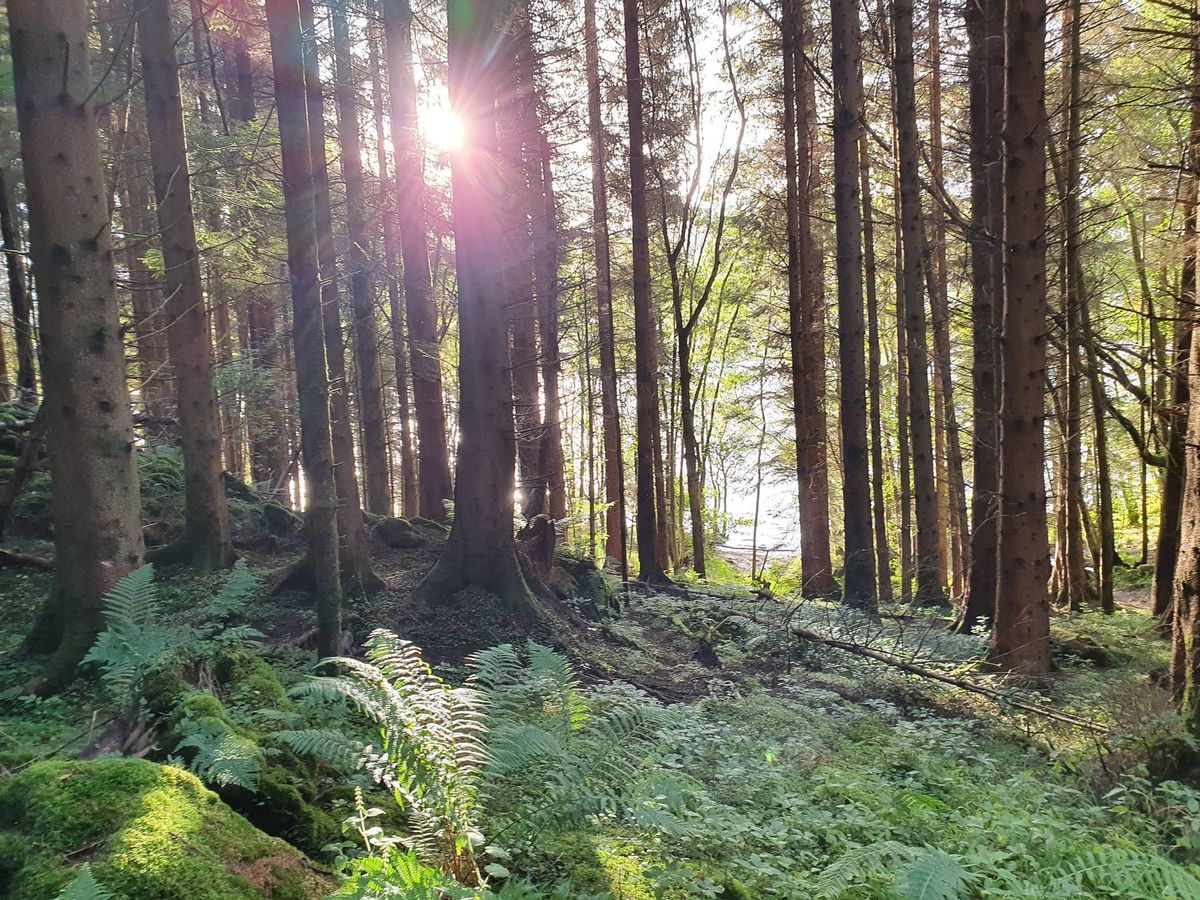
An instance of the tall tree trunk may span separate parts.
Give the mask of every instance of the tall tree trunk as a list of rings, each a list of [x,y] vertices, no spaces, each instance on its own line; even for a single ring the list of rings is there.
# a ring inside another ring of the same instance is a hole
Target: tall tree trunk
[[[342,577],[359,590],[369,592],[380,589],[383,583],[371,570],[356,469],[353,430],[350,414],[344,340],[341,321],[337,256],[333,233],[323,96],[315,34],[315,21],[312,0],[298,0],[304,39],[304,58],[310,152],[323,326],[330,394],[330,419],[338,506],[337,511]]]
[[[397,416],[400,432],[400,466],[401,512],[404,517],[418,516],[420,511],[416,458],[413,445],[409,389],[410,385],[404,309],[400,299],[399,247],[395,206],[392,196],[390,171],[387,146],[384,140],[384,97],[380,53],[376,34],[372,31],[369,44],[374,123],[376,136],[377,171],[381,196],[381,209],[380,213],[387,280],[388,302],[397,399]]]
[[[386,37],[391,109],[390,124],[395,165],[397,210],[403,266],[403,291],[406,308],[414,407],[417,422],[420,504],[421,515],[441,522],[447,516],[443,503],[452,494],[437,326],[437,313],[430,274],[427,240],[428,231],[421,154],[416,142],[417,126],[416,87],[414,79],[412,49],[412,12],[407,0],[383,0],[382,8]]]
[[[930,285],[930,307],[934,336],[934,368],[937,379],[935,389],[939,399],[941,438],[944,454],[939,462],[944,473],[946,513],[948,530],[939,533],[948,535],[953,598],[962,598],[966,590],[965,580],[969,567],[969,527],[966,510],[964,469],[954,397],[949,316],[949,297],[945,215],[936,200],[933,212],[933,248],[929,256],[933,274]],[[940,0],[929,0],[929,43],[930,175],[933,184],[940,188],[944,186],[942,116]]]
[[[120,210],[125,268],[128,274],[136,348],[139,398],[145,414],[165,421],[169,414],[168,402],[172,394],[166,332],[166,319],[159,282],[152,272],[146,258],[156,229],[153,225],[147,184],[149,180],[149,163],[145,137],[144,106],[130,104],[127,132],[133,146],[125,152],[128,158],[119,179]],[[169,432],[165,426],[157,426],[147,432],[148,436],[163,438]]]
[[[1003,111],[1003,0],[983,0],[966,6],[968,37],[968,72],[970,107],[970,153],[972,225],[971,246],[973,365],[973,468],[971,564],[967,598],[959,625],[967,631],[992,618],[996,608],[998,513],[998,343],[1003,291],[1001,254],[1003,196],[1000,133]]]
[[[4,254],[8,279],[9,297],[12,311],[17,367],[16,386],[20,397],[27,402],[34,400],[36,393],[35,353],[33,340],[32,301],[28,287],[24,253],[21,242],[18,223],[14,214],[14,199],[10,187],[8,173],[4,167],[0,167],[0,251]]]
[[[183,557],[202,570],[227,567],[234,559],[221,465],[221,429],[213,378],[213,355],[196,239],[186,139],[169,0],[147,0],[137,19],[147,114],[146,119],[163,255],[168,345],[175,381],[185,480],[185,524],[181,543],[163,555]]]
[[[844,602],[854,607],[870,610],[877,608],[870,500],[869,448],[867,438],[867,390],[864,353],[865,335],[862,277],[862,211],[860,191],[859,143],[862,103],[859,90],[859,8],[857,0],[833,0],[831,9],[834,98],[834,190],[837,244],[838,329],[841,382],[840,414],[843,462],[843,497],[845,548]]]
[[[516,447],[512,409],[512,376],[507,349],[508,320],[502,299],[507,296],[506,275],[522,261],[508,258],[503,206],[515,198],[495,198],[495,186],[509,183],[498,169],[497,103],[512,85],[508,54],[495,52],[506,4],[489,4],[476,0],[449,0],[449,80],[451,104],[461,116],[470,144],[451,158],[453,224],[460,313],[460,448],[457,467],[454,523],[443,554],[417,590],[417,595],[433,602],[442,601],[461,588],[471,584],[501,597],[510,617],[528,626],[540,612],[518,562],[513,537],[512,504]]]
[[[584,0],[585,42],[585,62],[587,73],[588,109],[592,199],[592,234],[595,269],[595,290],[598,324],[604,457],[606,557],[619,561],[623,575],[627,575],[627,546],[624,475],[613,321],[604,131],[601,103],[595,0]]]
[[[301,445],[307,491],[305,514],[318,617],[317,649],[320,656],[335,656],[341,649],[341,587],[337,517],[337,502],[329,407],[329,384],[325,358],[310,139],[307,118],[304,54],[298,0],[265,0],[271,44],[276,110],[279,124],[283,165],[283,184],[293,316],[292,329],[301,431]]]
[[[359,408],[362,430],[362,453],[367,511],[390,516],[392,509],[382,379],[378,350],[379,341],[367,254],[366,209],[357,105],[358,93],[345,0],[336,0],[332,7],[338,132],[341,145],[341,167],[346,195],[346,216],[349,247],[347,257],[354,322],[355,355],[357,363]]]
[[[1187,422],[1180,527],[1180,540],[1174,584],[1173,640],[1171,669],[1173,690],[1187,729],[1194,734],[1200,727],[1200,404],[1193,399],[1187,406]],[[1188,378],[1191,383],[1190,397],[1200,397],[1200,342],[1192,339]]]
[[[562,418],[560,388],[561,367],[558,326],[559,316],[559,240],[556,202],[553,183],[549,141],[540,124],[533,137],[536,142],[530,175],[533,202],[541,205],[533,207],[532,226],[534,241],[534,286],[538,304],[538,321],[541,373],[544,404],[544,417],[539,462],[547,496],[546,507],[551,519],[564,521],[567,515],[565,465],[562,443]]]
[[[928,375],[928,356],[922,267],[926,249],[922,221],[919,167],[920,155],[916,116],[913,46],[913,8],[911,0],[898,0],[894,4],[894,54],[904,271],[903,275],[910,431],[916,514],[916,602],[922,605],[945,605],[945,562],[940,553],[937,501],[934,473],[933,442]]]
[[[1065,410],[1062,430],[1065,444],[1065,562],[1063,585],[1067,607],[1078,611],[1090,593],[1085,566],[1083,525],[1086,514],[1082,475],[1082,381],[1084,374],[1080,346],[1083,336],[1081,308],[1083,304],[1082,281],[1074,276],[1079,268],[1080,238],[1079,194],[1080,186],[1079,146],[1080,124],[1078,68],[1079,64],[1079,6],[1072,1],[1062,10],[1063,60],[1062,76],[1065,108],[1066,155],[1065,167],[1055,155],[1055,171],[1061,198],[1063,221],[1060,275],[1064,312],[1064,349]]]
[[[89,56],[89,9],[84,0],[10,0],[7,7],[14,87],[31,229],[30,248],[38,289],[44,390],[55,534],[56,563],[52,591],[25,646],[37,652],[53,651],[40,689],[56,690],[74,679],[77,665],[102,628],[102,598],[120,578],[142,563],[143,549],[133,430],[115,285],[108,199],[97,186],[104,184],[94,86]]]
[[[1045,673],[1049,668],[1049,632],[1048,599],[1049,553],[1044,475],[1044,400],[1047,317],[1045,245],[1046,212],[1045,7],[1043,0],[1008,0],[1005,17],[1005,115],[1002,130],[1004,161],[1004,301],[1001,342],[1000,483],[997,602],[991,652],[992,662],[1005,669],[1024,674]]]
[[[867,318],[868,364],[868,392],[870,403],[871,475],[874,534],[879,602],[886,605],[892,603],[891,560],[887,535],[887,514],[884,496],[884,478],[881,385],[881,362],[876,261],[874,246],[874,216],[867,137],[864,129],[859,138],[860,170],[863,216],[863,237]]]
[[[658,394],[656,382],[658,343],[651,287],[644,151],[643,93],[638,35],[639,29],[637,0],[623,0],[624,40],[629,137],[630,195],[632,229],[637,427],[636,469],[637,491],[637,541],[640,582],[655,583],[666,581],[665,568],[658,555],[659,518],[656,500],[655,471],[662,463],[654,457],[659,428]]]
[[[821,189],[821,163],[818,140],[819,131],[814,76],[809,66],[808,47],[813,44],[812,13],[808,0],[793,0],[793,50],[791,56],[795,110],[797,186],[797,247],[799,271],[799,305],[798,338],[793,332],[791,341],[799,340],[799,348],[793,346],[794,366],[797,352],[804,381],[801,402],[797,455],[801,550],[802,590],[807,597],[832,597],[839,591],[833,574],[830,528],[826,400],[825,392],[826,352],[825,340],[826,312],[823,252],[812,226],[818,214],[813,204]],[[790,331],[798,324],[789,321]],[[789,311],[792,305],[789,285]]]

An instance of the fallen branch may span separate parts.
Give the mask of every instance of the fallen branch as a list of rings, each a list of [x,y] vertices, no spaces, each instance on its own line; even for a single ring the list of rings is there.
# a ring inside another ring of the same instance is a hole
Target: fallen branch
[[[13,567],[30,567],[51,570],[55,567],[52,559],[21,553],[15,551],[0,549],[0,568]]]
[[[799,626],[784,624],[785,628],[795,637],[876,661],[911,674],[988,698],[994,702],[1097,733],[1108,734],[1113,730],[1094,721],[1007,696],[1002,692],[959,678],[942,673],[883,651],[830,637]],[[662,593],[689,598],[697,596],[715,600],[726,599],[714,594],[677,588],[664,590],[661,586],[649,586],[635,583],[630,585],[649,594]],[[765,627],[779,627],[780,623],[764,619],[748,612],[739,612],[738,615]]]

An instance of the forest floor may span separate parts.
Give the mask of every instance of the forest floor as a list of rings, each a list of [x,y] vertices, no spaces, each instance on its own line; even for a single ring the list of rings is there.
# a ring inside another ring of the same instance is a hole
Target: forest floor
[[[619,609],[595,610],[567,649],[592,716],[562,778],[538,767],[507,779],[481,815],[497,872],[512,871],[512,897],[684,898],[689,897],[1153,897],[1200,897],[1200,792],[1166,694],[1159,685],[1170,647],[1145,612],[1144,588],[1123,589],[1118,613],[1054,616],[1054,674],[1022,683],[980,671],[987,636],[952,634],[945,613],[891,608],[878,623],[852,617],[836,606],[756,593],[733,573],[726,582],[620,595]],[[101,739],[120,702],[91,679],[58,696],[39,700],[18,691],[38,665],[14,653],[49,585],[49,573],[32,569],[0,569],[0,684],[11,687],[0,696],[0,895],[53,898],[57,891],[24,883],[4,852],[4,838],[20,827],[5,819],[4,784],[44,758],[69,758],[109,747]],[[374,565],[388,589],[346,602],[347,651],[355,654],[374,628],[387,628],[418,643],[440,677],[461,683],[470,647],[456,638],[459,623],[499,644],[516,638],[503,616],[486,619],[486,596],[431,611],[414,607],[409,594],[436,557],[443,536],[428,527],[421,547],[395,550],[373,537]],[[253,653],[285,688],[304,682],[315,660],[307,639],[315,622],[304,595],[265,587],[294,559],[296,544],[243,551],[260,583],[237,618],[264,634]],[[331,826],[354,814],[345,775],[313,763],[303,776],[308,830],[265,814],[252,792],[217,787],[222,798],[260,827],[293,842],[326,867],[349,848]],[[248,704],[235,682],[210,675],[195,684],[224,702],[227,727],[271,747],[268,722],[296,716],[298,708],[280,694]],[[195,622],[225,577],[160,571],[157,603],[163,621]],[[601,785],[586,772],[631,737],[604,735],[613,708],[635,709],[649,737],[619,785]],[[605,799],[582,818],[534,813],[546,793],[583,784]],[[185,763],[170,729],[162,724],[135,747],[148,759]],[[885,658],[930,669],[947,679],[939,682],[881,661]],[[59,862],[67,871],[97,853],[102,840],[81,855],[66,851]],[[384,831],[403,832],[404,816],[385,804]],[[796,630],[829,638],[840,647],[799,638]],[[282,764],[275,749],[265,756],[264,773]],[[516,893],[516,875],[529,882]]]

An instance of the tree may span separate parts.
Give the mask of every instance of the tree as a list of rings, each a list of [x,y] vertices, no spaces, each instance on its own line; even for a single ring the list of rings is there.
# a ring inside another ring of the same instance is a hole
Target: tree
[[[650,265],[644,150],[645,141],[637,0],[623,0],[624,42],[629,139],[630,205],[632,228],[637,430],[635,468],[637,487],[637,541],[639,564],[639,580],[651,584],[667,580],[664,566],[656,545],[660,527],[655,489],[656,472],[655,445],[660,428],[657,382],[657,330],[651,296]]]
[[[810,29],[809,4],[800,0],[789,0],[784,6],[781,28],[784,60],[784,87],[785,176],[787,183],[789,337],[796,444],[798,497],[800,521],[802,592],[809,597],[833,596],[836,592],[830,546],[829,497],[825,403],[825,292],[822,253],[813,235],[813,199],[819,184],[820,165],[816,155],[816,120],[815,89],[806,54]]]
[[[89,10],[84,0],[45,3],[38,0],[14,0],[7,5],[16,103],[28,207],[31,216],[30,247],[38,287],[43,375],[55,535],[56,564],[52,591],[26,644],[31,651],[52,652],[41,689],[56,690],[74,678],[76,666],[102,629],[101,600],[119,579],[142,563],[143,545],[132,421],[116,295],[109,208],[105,194],[93,76],[89,55]]]
[[[972,495],[971,560],[967,596],[959,624],[968,631],[995,615],[997,582],[998,490],[998,338],[1003,296],[1002,259],[999,248],[1002,237],[1003,188],[1000,149],[1000,132],[1003,113],[1003,0],[985,0],[967,6],[968,54],[968,83],[970,103],[971,243],[972,334],[973,346],[973,491]]]
[[[390,126],[394,157],[397,211],[403,267],[403,291],[406,309],[413,400],[417,426],[420,504],[421,515],[441,522],[446,516],[443,502],[452,495],[437,327],[437,312],[432,291],[427,242],[428,227],[425,206],[425,188],[416,136],[418,125],[412,51],[412,11],[407,0],[384,0],[382,7],[386,39],[390,104]]]
[[[305,516],[318,619],[317,652],[323,656],[336,655],[341,649],[341,597],[337,505],[329,405],[329,388],[322,321],[314,195],[300,11],[297,0],[267,0],[266,7],[283,169],[283,185],[293,317],[293,337],[301,432],[301,446],[307,490]]]
[[[584,33],[588,104],[588,124],[591,170],[592,210],[592,246],[595,270],[595,293],[598,322],[604,461],[606,556],[619,561],[622,573],[627,574],[627,547],[624,476],[614,336],[607,193],[606,159],[601,104],[595,0],[584,0]]]
[[[908,390],[908,419],[916,513],[916,602],[922,605],[945,605],[945,560],[941,557],[933,452],[932,420],[930,410],[923,262],[926,250],[922,221],[919,166],[920,153],[917,129],[913,50],[913,10],[911,0],[897,0],[893,7],[894,54],[901,225],[903,244],[903,279]]]
[[[1048,600],[1049,554],[1044,477],[1044,399],[1047,317],[1045,239],[1046,218],[1045,5],[1041,0],[1007,0],[1004,25],[1005,57],[1005,112],[1002,130],[1004,173],[1004,290],[1000,360],[1001,377],[997,602],[990,657],[997,666],[1020,674],[1040,674],[1049,670],[1049,625]]]
[[[324,116],[324,103],[316,41],[313,0],[299,0],[303,45],[314,208],[320,282],[321,307],[329,386],[331,436],[334,458],[334,475],[337,493],[337,516],[343,578],[357,589],[367,593],[379,590],[384,585],[371,569],[355,462],[355,450],[348,395],[349,388],[340,310],[337,253],[334,238]]]
[[[36,396],[36,377],[32,311],[33,306],[28,287],[24,253],[21,243],[19,225],[14,213],[8,173],[0,166],[0,251],[4,254],[8,279],[9,298],[12,312],[17,368],[16,386],[20,397],[28,401]]]
[[[189,165],[169,0],[150,0],[142,8],[137,20],[147,114],[146,119],[163,256],[168,347],[174,376],[185,479],[185,526],[181,542],[157,554],[163,558],[183,558],[202,570],[228,567],[234,559],[221,465],[221,429],[212,374],[213,359],[193,213]]]
[[[345,0],[335,0],[332,7],[338,135],[341,145],[341,168],[346,194],[346,215],[348,243],[347,264],[354,317],[353,327],[362,438],[362,455],[367,511],[388,516],[393,511],[387,456],[387,440],[383,401],[383,384],[378,352],[379,337],[375,314],[367,249],[366,208],[361,145],[357,112],[358,95]]]
[[[443,553],[416,591],[427,602],[442,602],[469,584],[499,596],[514,621],[529,626],[540,611],[518,562],[513,535],[513,498],[516,445],[512,407],[512,382],[507,339],[508,321],[502,298],[507,296],[506,279],[521,261],[506,257],[504,205],[516,199],[495,197],[494,186],[511,184],[498,170],[497,104],[512,85],[511,67],[504,54],[494,52],[507,4],[486,3],[481,0],[449,0],[449,81],[451,102],[462,121],[467,138],[464,147],[451,157],[452,207],[459,300],[460,346],[460,451],[457,457],[454,522]]]
[[[408,355],[403,305],[400,299],[399,247],[395,206],[391,200],[389,159],[386,142],[377,137],[384,134],[384,99],[378,39],[373,31],[370,40],[370,66],[372,75],[373,115],[376,136],[376,161],[383,209],[380,218],[387,279],[388,305],[397,398],[397,416],[400,428],[400,475],[402,515],[410,518],[419,514],[419,497],[416,459],[412,443],[412,428],[409,399]]]
[[[860,64],[858,9],[857,0],[832,0],[834,111],[834,192],[837,241],[838,338],[841,379],[841,428],[843,463],[843,495],[845,547],[844,603],[870,611],[877,608],[871,514],[867,430],[867,391],[864,350],[865,334],[862,274],[862,211],[860,191],[859,136],[862,105],[858,87],[858,68]]]

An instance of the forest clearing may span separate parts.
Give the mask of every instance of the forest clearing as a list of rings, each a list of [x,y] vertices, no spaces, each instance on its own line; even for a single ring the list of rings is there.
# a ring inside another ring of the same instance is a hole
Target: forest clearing
[[[1200,5],[1172,0],[420,0],[5,0],[0,31],[0,812],[0,897],[22,900],[315,900],[326,897],[506,900],[1200,898],[1200,343],[1196,310],[1200,196]]]

